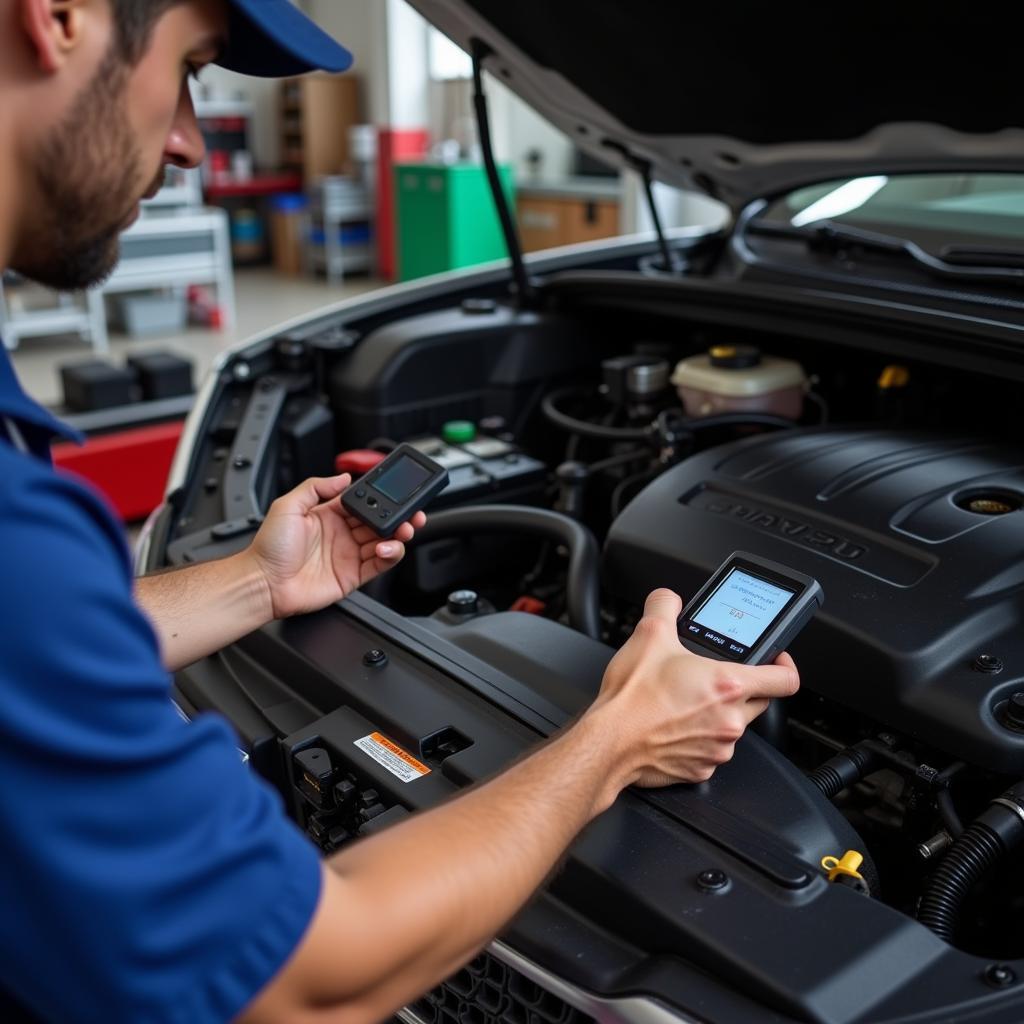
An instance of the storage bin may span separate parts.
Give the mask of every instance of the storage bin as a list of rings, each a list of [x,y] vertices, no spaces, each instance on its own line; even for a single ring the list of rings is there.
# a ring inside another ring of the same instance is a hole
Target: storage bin
[[[133,338],[139,338],[184,333],[187,321],[187,305],[184,293],[167,292],[159,293],[126,294],[118,297],[121,322],[126,332]]]

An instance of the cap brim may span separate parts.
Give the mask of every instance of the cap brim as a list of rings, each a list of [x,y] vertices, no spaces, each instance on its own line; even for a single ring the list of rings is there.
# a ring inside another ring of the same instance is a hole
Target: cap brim
[[[287,77],[317,70],[340,72],[348,69],[354,60],[350,53],[287,0],[229,0],[229,35],[226,48],[216,62],[221,66],[247,75],[263,77]]]

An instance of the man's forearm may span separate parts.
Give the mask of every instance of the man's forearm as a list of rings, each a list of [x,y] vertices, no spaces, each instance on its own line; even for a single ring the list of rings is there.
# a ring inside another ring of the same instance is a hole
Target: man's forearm
[[[139,578],[135,587],[136,599],[153,624],[159,637],[163,661],[168,671],[174,671],[218,650],[266,623],[272,616],[268,592],[264,580],[243,552],[231,557],[177,570]]]
[[[522,906],[540,886],[572,839],[594,815],[610,804],[628,777],[614,750],[616,724],[612,713],[589,715],[575,727],[486,785],[338,854],[328,862],[320,908],[308,941],[316,944],[317,955],[303,959],[303,978],[291,978],[307,1011],[321,1010],[326,1021],[344,1007],[346,1020],[369,1022],[386,1018],[396,1007],[411,1001],[470,959]],[[269,1021],[292,1005],[254,1006],[251,1021]]]

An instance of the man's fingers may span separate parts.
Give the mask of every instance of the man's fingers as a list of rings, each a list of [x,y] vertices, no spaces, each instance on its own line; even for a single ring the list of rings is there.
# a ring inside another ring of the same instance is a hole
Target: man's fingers
[[[792,696],[799,688],[799,676],[794,663],[788,655],[781,655],[773,665],[753,666],[736,666],[736,670],[742,683],[747,699],[786,697]]]
[[[764,698],[750,698],[742,705],[742,713],[745,717],[748,725],[763,713],[769,706],[769,700]]]
[[[385,541],[376,536],[360,544],[359,554],[360,560],[365,562],[376,557],[386,560],[393,560],[401,558],[404,553],[404,544],[396,538],[391,538]]]
[[[666,621],[675,626],[682,608],[682,599],[670,589],[660,588],[651,593],[646,599],[644,609],[644,616]]]
[[[286,495],[284,500],[290,503],[296,503],[299,511],[305,514],[311,511],[322,503],[337,497],[351,482],[351,475],[346,472],[337,476],[325,478],[309,478]]]
[[[405,542],[409,541],[413,538],[415,531],[411,521],[401,525],[393,534],[393,539]]]
[[[367,552],[371,551],[375,544],[381,542],[381,537],[371,528],[357,520],[353,523],[347,520],[352,538],[361,548],[360,556],[364,559],[371,556]],[[409,523],[404,523],[397,529],[389,539],[407,544],[413,537],[415,532]]]
[[[404,544],[392,540],[379,542],[376,546],[375,554],[379,562],[383,563],[383,567],[393,564],[404,556]]]
[[[782,652],[776,657],[774,664],[784,666],[792,669],[796,672],[796,667],[795,663],[788,652]]]

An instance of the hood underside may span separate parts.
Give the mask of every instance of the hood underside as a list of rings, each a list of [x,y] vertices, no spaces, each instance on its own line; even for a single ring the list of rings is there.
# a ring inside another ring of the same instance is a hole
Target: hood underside
[[[1024,88],[1020,87],[1018,44],[1000,5],[934,4],[917,0],[837,6],[806,3],[774,5],[749,1],[702,5],[663,0],[409,0],[426,18],[466,50],[478,38],[493,51],[484,66],[586,151],[618,167],[650,164],[654,178],[685,188],[697,188],[738,209],[749,201],[819,181],[881,173],[1020,171],[1024,168]]]

